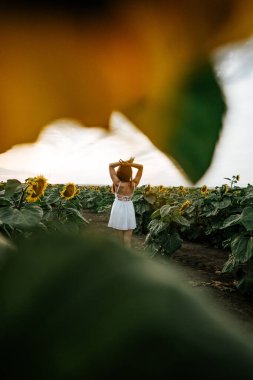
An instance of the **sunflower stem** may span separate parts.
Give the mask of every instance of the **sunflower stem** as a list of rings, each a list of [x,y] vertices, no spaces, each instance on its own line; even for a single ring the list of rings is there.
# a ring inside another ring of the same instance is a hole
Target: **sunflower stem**
[[[60,199],[59,201],[59,204],[57,212],[58,216],[59,219],[60,217],[60,212],[62,207],[62,203]]]
[[[22,189],[22,193],[18,204],[17,209],[20,210],[21,209],[22,201],[23,203],[25,193],[28,187],[28,184],[26,187]]]

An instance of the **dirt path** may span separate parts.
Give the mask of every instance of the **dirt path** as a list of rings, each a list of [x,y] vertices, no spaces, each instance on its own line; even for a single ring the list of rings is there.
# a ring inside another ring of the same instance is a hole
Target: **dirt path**
[[[228,253],[218,249],[212,248],[203,244],[185,242],[180,249],[175,252],[172,258],[174,263],[182,273],[186,282],[189,286],[203,289],[224,311],[230,314],[248,331],[253,332],[253,296],[247,295],[242,295],[236,288],[233,275],[229,274],[222,274],[221,270],[228,256]],[[114,236],[117,232],[112,229],[108,229],[107,225],[109,216],[105,214],[99,214],[91,213],[85,210],[84,215],[90,222],[89,228],[95,231],[108,232]],[[133,248],[143,253],[143,247],[145,236],[133,235]]]

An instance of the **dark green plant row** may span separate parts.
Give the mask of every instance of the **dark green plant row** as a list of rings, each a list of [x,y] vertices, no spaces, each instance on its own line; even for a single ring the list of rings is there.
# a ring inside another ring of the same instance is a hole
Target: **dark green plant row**
[[[152,251],[154,255],[160,254],[170,256],[181,246],[183,239],[191,241],[208,242],[213,246],[230,250],[229,258],[223,268],[223,272],[236,272],[240,268],[244,274],[243,278],[238,282],[237,286],[241,291],[246,292],[253,289],[253,185],[242,188],[235,186],[234,176],[230,181],[230,186],[226,185],[212,189],[207,189],[205,186],[201,189],[184,189],[180,191],[171,189],[167,193],[167,203],[153,212],[148,227],[149,232],[146,238],[146,247]]]

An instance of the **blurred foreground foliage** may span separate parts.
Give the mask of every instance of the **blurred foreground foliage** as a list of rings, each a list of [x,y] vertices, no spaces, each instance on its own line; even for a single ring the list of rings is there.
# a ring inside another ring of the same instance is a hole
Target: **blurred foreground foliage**
[[[253,370],[253,347],[249,337],[242,333],[239,328],[229,320],[197,291],[187,289],[183,286],[181,277],[173,267],[155,261],[126,250],[110,239],[99,235],[92,236],[87,232],[80,235],[40,233],[30,239],[20,239],[15,250],[5,250],[1,257],[0,276],[0,369],[1,379],[19,379],[23,376],[28,379],[98,379],[111,378],[130,379],[133,375],[139,379],[162,379],[166,373],[173,377],[203,379],[203,373],[206,380],[232,378],[251,379]]]
[[[108,128],[110,115],[113,110],[119,110],[132,120],[159,148],[172,157],[194,183],[202,176],[210,164],[215,145],[219,136],[225,109],[222,93],[212,68],[212,55],[217,47],[229,42],[250,36],[253,30],[253,4],[251,0],[170,0],[108,1],[41,1],[33,2],[21,0],[5,2],[1,7],[0,24],[0,35],[1,53],[0,72],[1,88],[0,101],[1,153],[16,143],[34,141],[42,127],[59,118],[77,119],[87,126],[101,126]]]

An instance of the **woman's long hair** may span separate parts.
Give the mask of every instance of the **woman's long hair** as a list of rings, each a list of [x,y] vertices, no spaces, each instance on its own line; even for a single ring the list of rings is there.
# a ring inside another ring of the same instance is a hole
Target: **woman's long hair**
[[[116,172],[117,176],[118,177],[120,181],[125,182],[130,182],[130,186],[132,189],[132,170],[131,166],[124,165],[120,165],[117,170]],[[115,190],[115,186],[113,183],[112,188],[112,192],[115,193],[116,189]]]

